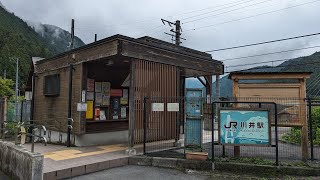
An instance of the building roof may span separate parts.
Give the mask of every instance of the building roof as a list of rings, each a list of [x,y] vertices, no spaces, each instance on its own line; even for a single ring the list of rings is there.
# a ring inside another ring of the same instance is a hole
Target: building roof
[[[213,61],[217,63],[222,64],[222,63],[223,62],[212,59],[212,58],[211,54],[210,54],[182,46],[178,46],[174,44],[147,36],[142,37],[137,39],[122,35],[118,34],[100,40],[80,47],[74,49],[57,55],[53,57],[42,60],[37,62],[38,65],[47,61],[53,60],[66,55],[70,54],[90,48],[94,46],[100,45],[114,40],[127,41],[136,43],[141,44],[147,46],[151,46],[160,50],[164,50],[179,54],[191,56],[198,59]]]
[[[292,79],[293,78],[303,78],[301,77],[309,78],[312,73],[313,72],[291,71],[287,71],[289,72],[283,71],[276,71],[262,72],[244,71],[234,71],[236,72],[231,72],[228,77],[229,79],[233,79],[233,77],[237,76],[237,78],[239,77],[243,79],[246,79],[243,77],[250,77],[250,79],[254,78],[255,79],[262,79],[265,77],[266,79],[270,78],[275,79],[288,78]]]

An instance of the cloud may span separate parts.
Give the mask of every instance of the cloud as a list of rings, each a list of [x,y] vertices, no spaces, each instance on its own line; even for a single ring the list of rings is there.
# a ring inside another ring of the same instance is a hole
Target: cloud
[[[234,6],[233,8],[229,8],[219,5],[235,2],[237,0],[229,1],[219,1],[201,0],[197,1],[185,0],[178,0],[174,1],[166,0],[159,1],[141,0],[132,1],[126,0],[121,1],[113,0],[106,1],[98,0],[84,1],[86,0],[57,0],[53,1],[49,0],[34,0],[22,1],[2,0],[2,3],[11,11],[20,17],[26,20],[40,22],[43,24],[51,24],[62,28],[69,31],[72,17],[75,19],[75,34],[87,43],[94,41],[94,34],[98,34],[98,40],[116,34],[121,34],[134,37],[138,35],[148,35],[171,42],[171,37],[164,34],[164,32],[169,32],[171,27],[163,25],[159,18],[164,18],[173,21],[179,18],[182,23],[193,19],[207,16],[214,15],[231,10],[232,12],[222,14],[218,16],[196,21],[192,23],[182,24],[182,36],[188,40],[182,42],[184,46],[204,51],[252,43],[318,32],[320,28],[320,24],[316,22],[320,17],[320,13],[318,13],[320,2],[294,8],[260,16],[223,24],[225,22],[265,12],[271,11],[303,3],[306,1],[298,0],[287,0],[279,1],[275,0],[245,8],[246,4]],[[212,53],[214,59],[220,60],[228,58],[257,54],[289,49],[300,48],[308,46],[320,44],[320,37],[314,37],[284,42],[225,51],[216,52]],[[231,65],[294,57],[299,56],[308,55],[317,50],[318,49],[299,51],[269,56],[266,56],[235,61],[226,62],[226,65]],[[221,24],[212,27],[195,30],[189,29],[215,24]],[[256,3],[256,1],[252,1],[251,4]],[[239,10],[232,10],[241,7]],[[201,15],[205,13],[209,14]]]

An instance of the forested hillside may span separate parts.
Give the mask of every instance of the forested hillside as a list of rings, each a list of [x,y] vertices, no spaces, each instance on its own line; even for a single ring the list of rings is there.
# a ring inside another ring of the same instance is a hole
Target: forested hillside
[[[16,59],[19,59],[20,64],[19,69],[20,82],[19,83],[20,86],[25,83],[30,69],[31,61],[31,57],[42,57],[46,58],[65,51],[69,49],[70,33],[59,28],[54,26],[48,25],[42,25],[44,31],[36,33],[35,27],[31,27],[24,21],[12,13],[8,12],[4,7],[0,6],[0,76],[3,76],[6,70],[6,77],[10,79],[15,79],[15,71]],[[75,38],[75,47],[83,46],[84,44],[79,38]]]
[[[285,62],[275,67],[266,66],[251,68],[243,71],[258,72],[312,72],[311,78],[307,80],[307,96],[314,97],[316,96],[320,96],[320,84],[319,86],[320,80],[320,52],[315,52],[315,53],[309,56],[301,57],[292,59]],[[223,91],[221,91],[221,96],[225,96],[224,97],[228,96],[232,96],[232,81],[227,78],[227,76],[221,79],[221,89],[223,89]],[[215,83],[213,83],[213,92],[215,95]]]

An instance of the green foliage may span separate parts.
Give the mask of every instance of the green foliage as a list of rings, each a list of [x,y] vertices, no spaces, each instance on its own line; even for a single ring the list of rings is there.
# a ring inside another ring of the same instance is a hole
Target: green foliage
[[[290,129],[290,131],[282,136],[282,140],[288,143],[296,144],[300,144],[301,142],[301,129],[296,127],[294,127]]]
[[[311,112],[312,116],[312,120],[313,134],[313,141],[314,145],[320,145],[320,107],[315,107],[317,108],[313,108]],[[292,128],[291,128],[289,133],[287,133],[282,136],[282,140],[288,143],[299,144],[301,143],[301,129],[296,127]]]
[[[249,164],[266,165],[274,165],[275,162],[270,160],[265,159],[256,157],[229,157],[227,158],[217,158],[216,161],[223,162],[227,162],[240,163]]]
[[[71,40],[67,36],[68,32],[64,31],[63,36],[59,38],[59,41],[54,38],[59,36],[52,34],[54,30],[44,32],[45,37],[41,37],[33,28],[31,28],[28,24],[18,17],[13,14],[8,12],[0,6],[0,74],[2,75],[5,69],[7,73],[7,78],[11,79],[15,79],[16,65],[16,59],[19,59],[19,77],[20,81],[19,83],[19,87],[26,83],[32,63],[31,57],[40,57],[47,58],[59,53],[66,51],[69,48],[66,46],[62,46],[62,42],[67,42]],[[84,44],[81,39],[79,43],[77,37],[76,40],[75,47],[77,47]]]
[[[3,79],[1,76],[0,78],[0,97],[8,96],[12,96],[14,94],[13,85],[13,81],[10,79]]]

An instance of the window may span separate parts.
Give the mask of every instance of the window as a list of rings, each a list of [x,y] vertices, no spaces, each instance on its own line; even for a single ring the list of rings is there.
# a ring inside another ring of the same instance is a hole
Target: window
[[[51,75],[45,76],[44,81],[44,90],[43,92],[45,96],[59,96],[60,92],[60,78],[59,74],[53,74],[55,75]]]

